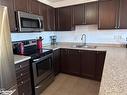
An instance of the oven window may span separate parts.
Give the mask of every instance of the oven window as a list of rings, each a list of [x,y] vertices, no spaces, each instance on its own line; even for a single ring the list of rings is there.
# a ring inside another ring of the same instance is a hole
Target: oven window
[[[40,28],[39,20],[37,19],[33,19],[25,18],[21,18],[21,27],[24,28]]]
[[[39,61],[36,65],[37,69],[37,75],[38,77],[42,75],[48,71],[52,70],[51,69],[51,66],[52,62],[51,58],[48,58],[44,60],[40,62]]]

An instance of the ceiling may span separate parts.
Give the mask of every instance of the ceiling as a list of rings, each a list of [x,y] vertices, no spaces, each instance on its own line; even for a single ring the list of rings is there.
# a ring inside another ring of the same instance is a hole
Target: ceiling
[[[64,0],[48,0],[48,1],[53,3],[62,1]]]
[[[99,1],[97,0],[37,0],[39,1],[46,4],[51,6],[55,8],[67,6],[72,5],[80,4],[88,2]]]

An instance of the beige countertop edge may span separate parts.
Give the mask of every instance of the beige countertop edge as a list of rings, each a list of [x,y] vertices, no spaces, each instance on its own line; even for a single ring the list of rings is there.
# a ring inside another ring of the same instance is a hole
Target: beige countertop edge
[[[21,62],[26,61],[32,58],[29,56],[16,55],[14,55],[14,64],[17,64]]]

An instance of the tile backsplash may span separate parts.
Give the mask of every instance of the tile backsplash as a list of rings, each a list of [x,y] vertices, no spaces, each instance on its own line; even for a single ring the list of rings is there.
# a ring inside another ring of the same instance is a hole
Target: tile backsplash
[[[57,41],[60,42],[82,42],[81,39],[82,34],[86,34],[87,36],[87,43],[100,43],[117,44],[126,43],[127,31],[127,29],[117,30],[113,29],[115,30],[99,30],[97,29],[97,25],[79,25],[81,26],[76,26],[76,30],[74,31],[67,31],[63,32],[59,31],[60,32],[55,32],[55,35],[57,35]]]
[[[47,44],[46,45],[50,43],[50,36],[52,35],[56,35],[57,37],[57,42],[82,42],[81,39],[82,34],[86,34],[87,36],[87,43],[100,43],[117,44],[126,43],[127,31],[127,29],[117,30],[113,29],[115,30],[99,30],[97,29],[97,25],[79,25],[81,26],[76,26],[76,30],[74,31],[66,31],[50,32],[52,31],[47,32],[33,33],[13,33],[11,34],[12,40],[13,41],[27,40],[31,39],[35,39],[39,37],[40,36],[42,36],[43,39],[44,37],[43,44]]]
[[[45,40],[43,40],[43,44],[49,44],[50,42],[50,36],[55,34],[52,32],[40,32],[38,33],[11,33],[12,41],[18,41],[23,40],[36,39],[40,37],[38,36],[43,36],[41,37]]]

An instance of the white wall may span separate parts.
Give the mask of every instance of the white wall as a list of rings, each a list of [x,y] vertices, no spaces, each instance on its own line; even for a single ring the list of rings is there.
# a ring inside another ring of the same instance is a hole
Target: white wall
[[[86,34],[87,36],[87,43],[107,43],[111,44],[109,43],[114,44],[112,43],[117,44],[122,43],[126,43],[127,31],[127,30],[98,30],[96,25],[89,25],[85,26],[83,25],[81,26],[77,26],[75,31],[71,31],[67,32],[69,31],[60,32],[60,31],[55,33],[56,36],[57,34],[57,41],[60,42],[82,42],[81,39],[82,34]]]
[[[39,37],[40,36],[42,36],[44,38],[43,43],[44,44],[49,44],[50,42],[50,36],[54,34],[53,32],[41,32],[39,33],[11,33],[12,41],[17,41],[24,40],[35,39]]]

